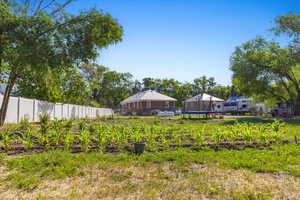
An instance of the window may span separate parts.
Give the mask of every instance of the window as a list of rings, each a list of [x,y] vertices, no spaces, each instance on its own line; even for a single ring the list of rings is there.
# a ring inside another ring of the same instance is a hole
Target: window
[[[223,104],[225,105],[223,106],[236,106],[238,104],[235,102],[228,102]]]

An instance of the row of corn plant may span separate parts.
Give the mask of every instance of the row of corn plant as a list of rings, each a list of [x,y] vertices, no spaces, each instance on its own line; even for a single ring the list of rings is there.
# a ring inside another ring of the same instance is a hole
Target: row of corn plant
[[[156,123],[151,124],[130,122],[115,124],[117,123],[103,123],[97,122],[89,123],[88,120],[82,120],[78,122],[59,120],[50,121],[47,116],[41,116],[39,127],[33,127],[25,121],[19,130],[19,134],[14,134],[7,131],[0,132],[0,142],[4,149],[9,149],[20,141],[26,150],[30,150],[37,145],[44,147],[45,149],[62,148],[66,150],[71,150],[74,145],[79,145],[83,151],[88,152],[92,146],[97,147],[99,151],[105,151],[106,148],[111,147],[118,149],[122,149],[134,142],[145,141],[149,150],[154,151],[161,149],[165,150],[171,147],[181,147],[187,144],[194,145],[202,145],[208,143],[220,144],[225,142],[234,144],[243,143],[251,144],[255,142],[258,143],[280,142],[284,135],[284,123],[277,121],[266,124],[256,124],[238,123],[231,125],[219,125],[215,127],[208,124],[195,124],[192,126],[183,126],[179,124],[169,124],[167,126]]]

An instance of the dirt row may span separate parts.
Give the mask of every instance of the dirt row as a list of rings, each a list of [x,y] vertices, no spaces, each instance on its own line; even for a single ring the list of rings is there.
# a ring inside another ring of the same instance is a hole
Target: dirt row
[[[210,143],[199,145],[186,144],[178,145],[158,146],[157,151],[161,152],[167,150],[165,149],[171,150],[175,150],[179,148],[185,148],[190,149],[194,151],[200,151],[206,148],[209,148],[218,151],[225,149],[234,150],[243,150],[247,148],[259,149],[260,150],[266,149],[272,150],[271,146],[275,144],[278,145],[295,144],[299,145],[297,141],[289,140],[283,140],[278,143],[271,142],[267,143],[255,143],[257,142],[251,143],[239,142],[235,143],[225,142],[217,144]],[[34,145],[31,149],[26,149],[23,144],[17,144],[12,147],[13,148],[7,149],[3,147],[0,147],[0,153],[4,153],[8,155],[13,155],[26,153],[28,154],[45,152],[51,150],[63,150],[66,148],[62,145],[53,145],[47,148],[46,146],[42,145]],[[112,153],[114,154],[124,152],[134,153],[134,144],[130,145],[126,145],[121,147],[118,147],[115,145],[108,146],[103,149],[102,152],[107,153]],[[81,145],[77,144],[73,144],[69,150],[72,153],[78,153],[83,152]],[[99,146],[96,144],[91,144],[89,148],[89,152],[101,151],[100,150]],[[145,151],[154,152],[148,149],[147,148],[147,143],[146,145]]]

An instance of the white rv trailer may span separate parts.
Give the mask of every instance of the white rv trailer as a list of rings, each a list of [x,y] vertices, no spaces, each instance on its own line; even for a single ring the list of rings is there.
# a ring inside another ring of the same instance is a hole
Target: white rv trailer
[[[226,113],[246,113],[251,111],[251,109],[255,107],[255,104],[252,103],[250,99],[243,97],[230,97],[225,103],[224,101],[223,108],[223,112]]]
[[[270,112],[270,110],[265,104],[261,103],[256,103],[258,104],[253,103],[251,99],[241,96],[239,97],[232,97],[227,100],[223,105],[223,112],[226,113],[233,113],[231,114],[240,113],[248,113],[252,112],[254,113],[258,113],[263,114],[261,113],[266,113]]]

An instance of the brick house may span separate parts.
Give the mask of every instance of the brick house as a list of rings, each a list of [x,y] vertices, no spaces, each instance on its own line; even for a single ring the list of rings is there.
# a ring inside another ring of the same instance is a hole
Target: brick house
[[[121,102],[122,109],[122,113],[127,114],[147,115],[151,115],[153,110],[168,111],[174,110],[176,107],[176,99],[164,95],[152,90],[148,90],[146,91],[140,92],[126,99]]]

